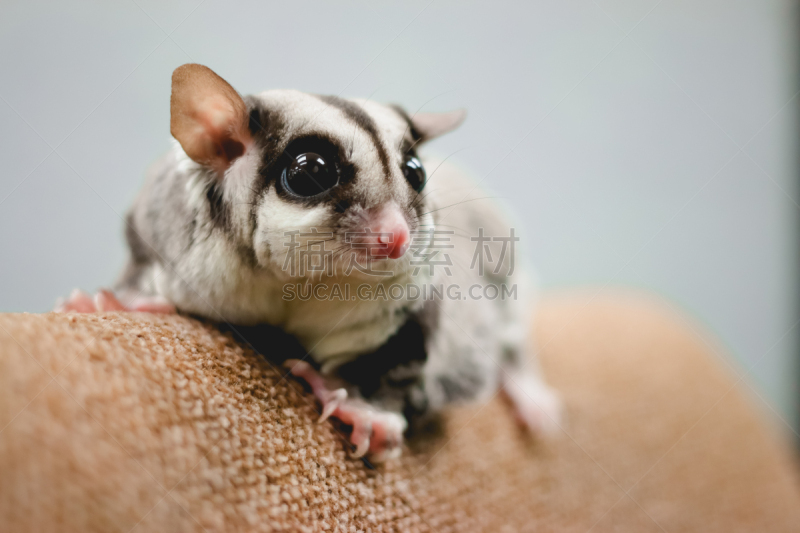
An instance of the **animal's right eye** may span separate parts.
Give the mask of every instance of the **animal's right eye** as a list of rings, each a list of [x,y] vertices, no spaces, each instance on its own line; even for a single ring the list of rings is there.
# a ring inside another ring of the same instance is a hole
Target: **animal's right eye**
[[[405,178],[414,190],[419,193],[424,188],[427,178],[426,172],[419,158],[413,155],[408,155],[405,159],[402,168]]]
[[[313,152],[305,152],[295,157],[283,171],[281,179],[284,189],[295,196],[307,198],[315,197],[325,193],[337,185],[339,177],[335,164],[327,162],[321,155]]]

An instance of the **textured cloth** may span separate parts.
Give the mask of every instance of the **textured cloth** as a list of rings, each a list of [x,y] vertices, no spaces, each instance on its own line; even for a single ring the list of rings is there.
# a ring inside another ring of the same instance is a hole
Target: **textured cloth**
[[[737,377],[741,370],[723,361],[713,343],[695,333],[685,319],[640,296],[607,294],[598,296],[576,294],[547,299],[540,308],[536,331],[545,375],[566,401],[567,421],[552,439],[535,442],[518,429],[508,408],[499,397],[487,404],[450,408],[439,425],[412,441],[400,460],[373,468],[348,456],[339,431],[329,422],[317,425],[318,406],[302,385],[215,329],[185,317],[138,314],[58,315],[0,315],[0,531],[118,532],[177,531],[584,531],[797,531],[800,526],[800,499],[796,469],[783,434],[768,423]]]

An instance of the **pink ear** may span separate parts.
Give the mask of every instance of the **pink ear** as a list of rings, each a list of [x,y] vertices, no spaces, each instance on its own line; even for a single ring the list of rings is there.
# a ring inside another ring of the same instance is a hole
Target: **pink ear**
[[[188,156],[195,161],[213,168],[221,175],[237,157],[241,156],[253,141],[248,126],[248,114],[246,106],[240,95],[224,80],[207,67],[197,64],[186,64],[177,68],[172,74],[171,119],[171,133],[180,144]]]
[[[413,124],[423,141],[429,140],[449,132],[456,128],[463,122],[466,117],[466,112],[463,108],[448,112],[417,112],[410,118]]]

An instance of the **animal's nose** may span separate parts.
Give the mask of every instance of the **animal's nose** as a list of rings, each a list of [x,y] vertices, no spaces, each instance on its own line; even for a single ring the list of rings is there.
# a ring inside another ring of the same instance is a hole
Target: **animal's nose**
[[[402,257],[410,245],[410,232],[408,224],[399,207],[393,203],[389,203],[370,210],[368,215],[367,232],[365,241],[370,243],[370,255],[377,258],[384,257],[395,259]]]

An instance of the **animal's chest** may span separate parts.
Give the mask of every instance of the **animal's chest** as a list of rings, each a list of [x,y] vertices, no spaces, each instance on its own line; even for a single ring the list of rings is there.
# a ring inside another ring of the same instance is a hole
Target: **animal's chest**
[[[388,295],[388,286],[379,284],[346,283],[309,285],[298,284],[284,290],[282,298],[284,304],[281,328],[295,336],[317,362],[324,366],[334,367],[350,360],[356,356],[377,349],[407,320],[409,314],[415,307],[415,303],[406,298]]]
[[[181,270],[156,269],[154,276],[160,293],[175,303],[181,310],[240,325],[268,324],[279,327],[299,340],[302,345],[319,364],[334,367],[359,355],[377,349],[405,322],[409,314],[421,306],[423,301],[410,299],[405,287],[414,280],[401,276],[369,282],[343,278],[310,284],[301,279],[281,279],[267,272],[250,270],[240,263],[232,264],[219,258],[231,258],[232,254],[193,254],[182,263],[185,267]]]

